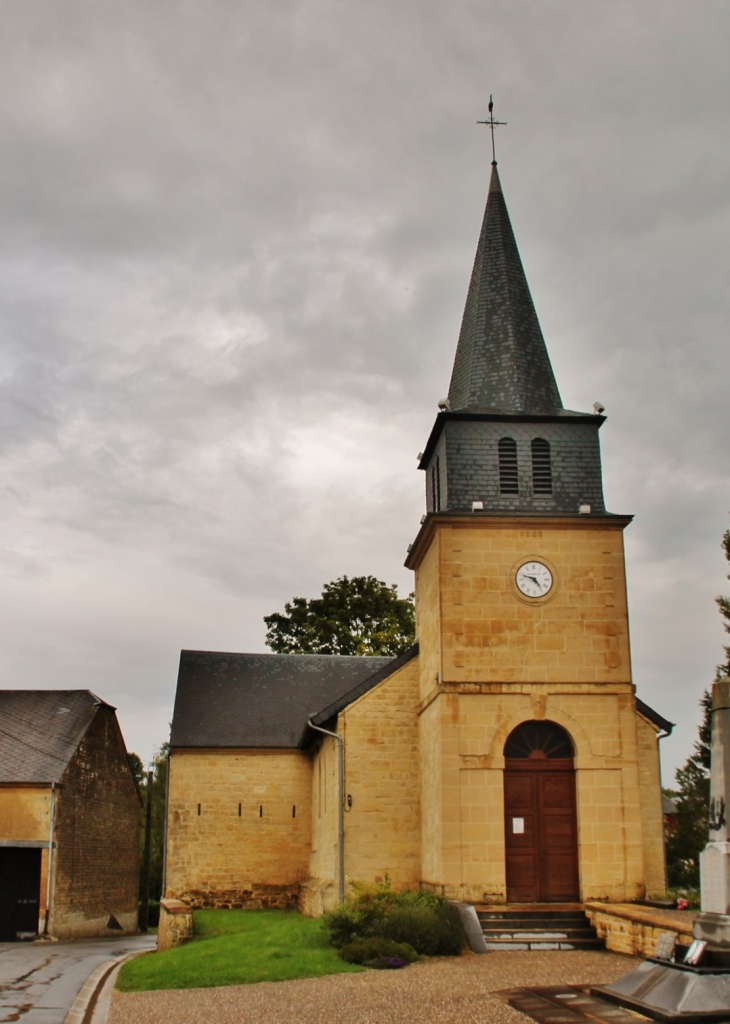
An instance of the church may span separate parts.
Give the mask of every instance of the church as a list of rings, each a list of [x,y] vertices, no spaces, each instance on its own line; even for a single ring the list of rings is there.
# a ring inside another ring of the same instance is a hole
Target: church
[[[598,403],[590,413],[564,409],[514,237],[495,161],[449,387],[419,461],[426,480],[426,511],[405,562],[415,575],[417,643],[397,658],[181,652],[171,738],[164,894],[198,907],[296,907],[318,915],[346,895],[352,881],[429,889],[463,901],[481,904],[626,901],[666,889],[658,744],[672,724],[637,698],[631,672],[623,533],[633,517],[605,510],[598,434],[605,418]]]

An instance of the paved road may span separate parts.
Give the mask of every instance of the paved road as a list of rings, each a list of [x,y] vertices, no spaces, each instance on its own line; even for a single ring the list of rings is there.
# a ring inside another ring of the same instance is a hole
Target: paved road
[[[0,943],[0,1022],[19,1022],[23,1024],[62,1024],[77,994],[91,973],[101,964],[130,952],[155,947],[156,936],[140,935],[118,938],[50,943]]]

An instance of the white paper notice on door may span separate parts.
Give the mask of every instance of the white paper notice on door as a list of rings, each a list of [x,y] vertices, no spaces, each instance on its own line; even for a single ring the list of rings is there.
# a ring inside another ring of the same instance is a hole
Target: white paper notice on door
[[[512,817],[512,830],[513,834],[523,834],[525,831],[524,818],[520,817]]]

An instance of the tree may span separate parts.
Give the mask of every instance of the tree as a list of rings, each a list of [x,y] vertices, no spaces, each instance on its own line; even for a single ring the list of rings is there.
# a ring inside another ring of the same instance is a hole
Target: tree
[[[666,843],[668,878],[670,886],[697,886],[699,882],[699,855],[708,840],[712,727],[711,721],[712,697],[706,690],[700,702],[703,712],[703,720],[699,728],[699,737],[694,746],[694,752],[687,760],[683,768],[677,770],[675,777],[680,790],[676,793],[677,815],[677,827]],[[724,620],[724,630],[730,634],[730,598],[719,596],[716,601]],[[716,681],[730,679],[730,646],[725,646],[726,662],[716,667]],[[722,545],[726,560],[730,564],[730,529],[723,534]]]
[[[127,757],[140,797],[140,857],[144,856],[144,830],[148,800],[151,800],[151,830],[149,888],[149,896],[152,901],[158,901],[161,897],[164,854],[164,835],[167,775],[169,744],[165,742],[155,754],[150,767],[152,774],[152,785],[150,790],[148,773],[138,755],[130,752]],[[140,901],[144,896],[145,881],[143,864],[140,876]],[[150,918],[150,924],[156,924],[156,919]]]
[[[405,598],[398,598],[396,585],[388,585],[372,576],[342,577],[324,586],[321,597],[308,600],[297,596],[285,605],[285,612],[263,617],[267,627],[266,644],[277,653],[298,654],[373,655],[396,656],[409,647],[415,640],[415,619],[413,594]]]
[[[153,771],[153,779],[151,796],[152,808],[151,839],[150,881],[150,898],[158,902],[162,895],[162,882],[164,855],[165,823],[169,743],[165,742],[159,749],[154,756],[152,767]]]
[[[135,752],[127,752],[127,759],[129,767],[134,779],[137,790],[140,795],[144,783],[145,773],[145,769],[141,759]]]
[[[724,621],[723,625],[726,632],[730,634],[730,598],[720,596],[716,600]],[[724,664],[717,667],[716,680],[725,680],[730,679],[730,647],[726,646],[725,649],[726,660]],[[724,551],[726,560],[730,563],[730,530],[726,530],[723,536],[722,543],[722,547]],[[726,578],[730,579],[730,572]]]
[[[694,747],[694,752],[674,775],[679,789],[674,795],[677,810],[675,831],[667,838],[666,848],[668,881],[669,887],[697,887],[699,883],[699,857],[708,840],[708,822],[710,787],[711,727],[712,698],[709,691],[705,691],[699,703],[703,710],[703,718]]]

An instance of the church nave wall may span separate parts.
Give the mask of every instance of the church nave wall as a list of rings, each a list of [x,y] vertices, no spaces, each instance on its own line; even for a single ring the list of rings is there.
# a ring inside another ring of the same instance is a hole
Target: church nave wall
[[[208,751],[173,751],[170,762],[166,895],[182,899],[196,906],[292,906],[297,904],[298,884],[307,877],[311,838],[311,762],[300,751]]]

